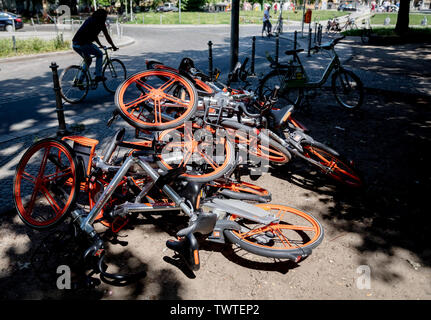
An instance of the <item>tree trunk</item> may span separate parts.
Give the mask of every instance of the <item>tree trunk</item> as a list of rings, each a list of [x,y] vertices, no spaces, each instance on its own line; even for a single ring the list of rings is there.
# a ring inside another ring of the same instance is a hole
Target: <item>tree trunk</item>
[[[400,0],[400,4],[397,21],[395,29],[395,31],[398,35],[402,35],[406,33],[407,33],[409,25],[409,18],[410,0]]]

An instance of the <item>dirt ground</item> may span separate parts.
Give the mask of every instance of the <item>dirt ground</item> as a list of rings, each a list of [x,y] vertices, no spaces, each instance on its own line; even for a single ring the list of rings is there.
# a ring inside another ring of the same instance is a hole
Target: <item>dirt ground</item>
[[[117,286],[103,282],[94,289],[58,290],[56,286],[56,274],[48,274],[47,269],[37,273],[30,263],[30,258],[48,233],[34,231],[24,226],[13,211],[0,218],[0,299],[76,298],[85,299],[225,299],[418,299],[431,299],[431,249],[429,245],[430,220],[428,199],[431,182],[430,159],[431,98],[372,91],[367,91],[364,104],[360,110],[351,112],[338,106],[330,92],[320,90],[312,101],[311,112],[298,113],[297,117],[311,130],[311,135],[317,140],[332,146],[347,157],[352,159],[363,174],[366,185],[363,190],[354,192],[343,190],[314,173],[297,158],[285,166],[273,169],[254,182],[272,192],[273,202],[288,205],[312,214],[322,222],[325,232],[325,238],[309,257],[298,264],[257,257],[231,245],[218,245],[204,240],[200,241],[201,269],[196,272],[189,271],[165,245],[166,240],[171,239],[186,221],[184,216],[170,215],[140,217],[136,223],[120,232],[119,239],[109,247],[109,270],[137,271],[146,270],[147,276],[127,286]],[[369,266],[371,274],[370,288],[361,289],[357,285],[361,266]],[[57,257],[51,256],[53,266],[61,264]]]

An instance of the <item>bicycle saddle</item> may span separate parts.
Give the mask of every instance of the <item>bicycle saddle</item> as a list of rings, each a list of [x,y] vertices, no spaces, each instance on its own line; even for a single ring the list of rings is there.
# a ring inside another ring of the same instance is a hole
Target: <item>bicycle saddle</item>
[[[294,50],[289,50],[285,51],[285,54],[288,55],[292,55],[296,53],[298,53],[304,51],[304,49],[298,49]]]

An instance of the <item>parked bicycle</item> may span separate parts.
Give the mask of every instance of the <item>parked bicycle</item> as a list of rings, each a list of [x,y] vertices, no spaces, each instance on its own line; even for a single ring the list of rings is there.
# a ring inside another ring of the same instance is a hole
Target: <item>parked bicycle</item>
[[[283,24],[282,9],[280,9],[280,13],[275,26],[274,25],[273,31],[275,36],[279,35],[283,33]]]
[[[358,29],[354,18],[352,18],[349,16],[343,26],[340,25],[338,18],[329,19],[326,28],[326,32],[329,34],[334,34],[339,32]]]
[[[223,184],[203,184],[179,178],[185,169],[181,167],[167,171],[157,170],[156,160],[162,145],[150,140],[136,143],[124,141],[125,130],[121,129],[115,134],[102,154],[96,154],[97,140],[77,136],[65,137],[61,140],[49,138],[38,141],[27,150],[18,164],[14,181],[14,198],[18,215],[28,226],[38,229],[45,229],[53,226],[70,216],[76,234],[86,238],[89,244],[83,255],[85,261],[91,264],[96,272],[105,278],[124,282],[137,275],[109,274],[104,260],[106,247],[103,239],[94,226],[98,221],[118,233],[131,218],[141,214],[162,214],[168,211],[184,212],[189,218],[189,226],[176,232],[178,239],[166,241],[167,247],[181,254],[190,268],[195,271],[200,268],[199,247],[195,234],[199,233],[206,236],[208,241],[219,243],[231,242],[252,253],[266,257],[299,261],[311,254],[312,250],[320,244],[323,238],[323,229],[319,221],[307,213],[283,205],[267,204],[253,204],[235,199],[227,199],[226,195],[210,192],[207,188],[223,188]],[[89,195],[90,209],[76,203],[80,189]],[[119,148],[130,148],[136,150],[119,156]],[[252,191],[262,193],[261,189],[251,187]],[[250,200],[251,192],[247,192],[246,200]],[[255,193],[254,201],[260,198]],[[232,186],[229,191],[235,192]]]
[[[95,90],[98,86],[98,82],[96,82],[94,77],[91,75],[90,68],[86,68],[84,59],[82,59],[81,65],[73,65],[66,68],[61,74],[59,78],[60,84],[60,92],[63,99],[70,103],[75,104],[81,102],[86,96],[89,90]],[[102,76],[104,79],[102,82],[105,89],[111,93],[115,93],[118,86],[121,83],[126,79],[127,75],[126,69],[122,61],[116,58],[112,59],[108,53],[108,50],[112,50],[112,47],[100,47],[104,52],[104,58],[102,66]]]
[[[293,50],[287,50],[285,54],[293,57],[288,64],[281,64],[274,61],[268,54],[267,58],[271,62],[270,66],[273,70],[268,73],[261,79],[257,91],[261,98],[265,92],[273,89],[275,85],[280,87],[280,94],[288,103],[298,107],[307,95],[307,90],[322,88],[332,73],[331,87],[337,102],[342,106],[349,109],[354,109],[359,107],[363,103],[364,93],[363,84],[359,77],[353,72],[344,68],[335,50],[337,43],[346,37],[344,36],[332,40],[326,43],[313,47],[312,50],[317,53],[321,50],[329,52],[332,58],[325,70],[320,80],[313,82],[309,81],[305,70],[297,54],[305,50],[301,49]]]
[[[355,187],[362,187],[362,179],[352,162],[345,159],[335,150],[317,141],[306,133],[306,128],[293,117],[295,107],[282,96],[278,83],[274,83],[272,87],[268,85],[260,88],[260,96],[256,96],[253,92],[242,89],[235,90],[229,87],[229,83],[225,85],[217,81],[210,81],[208,77],[200,71],[192,67],[187,70],[178,71],[184,74],[188,74],[189,79],[205,79],[207,85],[213,88],[214,94],[209,97],[202,97],[203,106],[206,106],[203,122],[222,127],[228,131],[235,130],[235,145],[245,145],[249,153],[274,164],[282,164],[291,160],[292,156],[298,157],[319,168],[321,172],[344,186]],[[228,78],[237,79],[246,83],[247,76],[246,65],[248,58],[243,64],[239,62]],[[154,61],[147,64],[161,70],[174,69]],[[253,140],[249,137],[255,137],[255,147],[253,147]],[[146,72],[155,72],[150,70]]]

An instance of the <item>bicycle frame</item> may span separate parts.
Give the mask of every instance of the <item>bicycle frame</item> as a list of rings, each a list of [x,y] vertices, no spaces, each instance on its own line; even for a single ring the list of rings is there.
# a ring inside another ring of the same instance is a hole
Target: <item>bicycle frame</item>
[[[141,199],[156,183],[160,176],[143,157],[131,155],[126,159],[122,166],[109,165],[109,161],[118,143],[114,138],[103,156],[107,161],[97,158],[93,159],[95,167],[100,168],[104,171],[117,171],[115,175],[98,199],[94,206],[86,217],[84,217],[76,211],[74,215],[79,223],[80,229],[84,231],[91,236],[95,233],[94,229],[92,225],[106,203],[110,198],[132,165],[137,164],[141,169],[145,171],[152,181],[148,182],[143,188],[141,193],[138,195],[137,200]],[[182,198],[169,185],[165,185],[160,188],[176,205],[175,206],[167,205],[163,207],[163,210],[183,210],[191,219],[194,215],[193,208],[188,206]],[[162,208],[139,203],[134,203],[121,207],[125,213],[129,212],[160,211]]]
[[[103,55],[104,57],[102,63],[102,69],[106,64],[110,63],[111,60],[108,53],[108,49],[106,48],[102,48],[104,51]],[[95,82],[94,78],[91,76],[90,67],[89,65],[86,70],[86,72],[89,78],[91,84],[93,85]],[[84,58],[83,58],[80,64],[80,66],[83,70],[86,63]],[[96,56],[92,55],[90,56],[92,60]],[[115,70],[114,71],[115,73]]]
[[[306,82],[299,83],[294,79],[285,79],[284,86],[280,89],[283,90],[286,86],[290,89],[291,88],[297,88],[312,89],[321,87],[327,80],[331,74],[333,70],[338,70],[341,66],[341,64],[338,56],[333,47],[331,50],[333,57],[328,65],[325,70],[322,76],[318,81],[312,82],[304,81]],[[305,79],[307,79],[306,73],[300,60],[297,54],[294,52],[294,61],[298,61],[299,64],[304,71]]]

